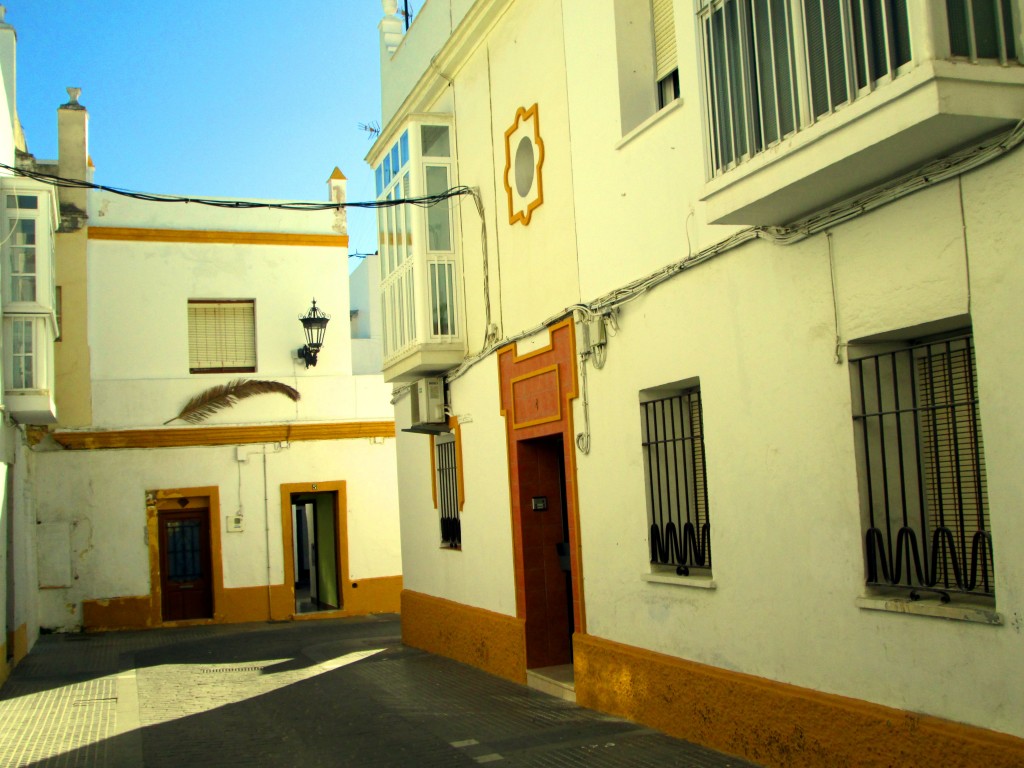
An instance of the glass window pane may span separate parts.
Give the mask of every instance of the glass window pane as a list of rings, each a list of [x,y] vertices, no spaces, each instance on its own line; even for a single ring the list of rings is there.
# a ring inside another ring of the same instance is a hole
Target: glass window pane
[[[382,165],[378,165],[375,170],[376,186],[376,194],[379,198],[383,190],[383,172]]]
[[[447,201],[443,201],[427,208],[428,243],[428,249],[432,251],[451,251],[451,243],[450,219]],[[425,170],[427,195],[440,195],[448,189],[448,170],[446,166],[427,166]]]
[[[27,195],[6,195],[6,206],[10,209],[38,209],[38,197]]]
[[[422,125],[421,128],[421,135],[422,153],[424,157],[450,157],[449,134],[449,130],[447,126]]]
[[[401,164],[399,154],[399,144],[397,143],[391,148],[391,166],[393,174],[397,176],[401,168]]]
[[[401,136],[399,143],[400,149],[400,168],[404,168],[409,160],[409,150],[408,131],[404,131]]]

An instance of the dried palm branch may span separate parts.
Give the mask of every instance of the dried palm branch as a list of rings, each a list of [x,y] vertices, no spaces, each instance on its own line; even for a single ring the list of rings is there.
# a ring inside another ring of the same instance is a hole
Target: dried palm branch
[[[193,424],[198,424],[219,411],[232,406],[241,400],[256,395],[271,393],[282,393],[294,401],[300,400],[300,393],[292,387],[276,381],[236,379],[223,385],[212,387],[202,392],[191,399],[177,416],[163,423],[166,425],[178,419]]]

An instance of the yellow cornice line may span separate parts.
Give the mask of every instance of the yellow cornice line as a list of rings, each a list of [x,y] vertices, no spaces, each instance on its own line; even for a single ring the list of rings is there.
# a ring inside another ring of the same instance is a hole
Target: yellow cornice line
[[[88,238],[95,240],[157,242],[196,243],[208,244],[213,243],[232,244],[348,247],[349,239],[348,234],[304,234],[294,233],[194,230],[91,226],[88,229]]]
[[[395,437],[394,421],[363,422],[313,424],[283,424],[221,427],[199,427],[81,432],[59,431],[52,433],[54,440],[68,450],[183,447],[301,441],[312,441],[382,437]]]

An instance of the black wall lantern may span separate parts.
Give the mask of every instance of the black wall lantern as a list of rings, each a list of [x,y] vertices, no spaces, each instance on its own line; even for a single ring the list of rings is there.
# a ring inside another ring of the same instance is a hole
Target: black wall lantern
[[[316,366],[318,353],[322,346],[325,333],[330,317],[317,307],[314,297],[311,307],[306,315],[298,317],[302,324],[306,340],[306,345],[298,350],[298,357],[305,361],[306,367]]]

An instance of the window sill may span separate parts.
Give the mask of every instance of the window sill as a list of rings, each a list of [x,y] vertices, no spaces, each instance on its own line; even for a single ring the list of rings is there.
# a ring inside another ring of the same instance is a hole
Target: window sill
[[[614,149],[618,150],[630,143],[640,135],[645,132],[652,126],[660,121],[681,107],[683,102],[682,96],[674,100],[670,103],[657,111],[627,133],[615,144]]]
[[[717,584],[712,577],[694,576],[684,576],[671,573],[658,573],[645,573],[641,574],[641,578],[644,582],[666,584],[676,586],[713,590],[717,588]]]
[[[996,626],[1003,624],[1003,616],[995,611],[980,606],[951,603],[942,603],[936,598],[923,598],[917,601],[906,598],[883,596],[864,596],[856,599],[855,603],[858,608],[905,614],[972,622]]]

